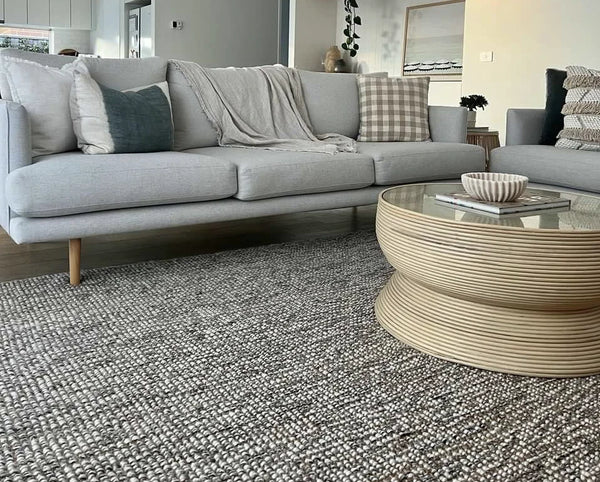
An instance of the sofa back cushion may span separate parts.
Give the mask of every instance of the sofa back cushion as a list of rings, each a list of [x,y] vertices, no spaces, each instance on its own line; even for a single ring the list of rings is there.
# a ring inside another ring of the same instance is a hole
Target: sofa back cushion
[[[300,71],[303,92],[314,134],[338,133],[353,138],[358,137],[359,127],[359,98],[356,74],[327,73],[304,71]]]
[[[86,65],[92,78],[101,84],[111,89],[124,90],[135,88],[144,85],[149,85],[166,81],[167,65],[167,60],[157,57],[153,57],[141,59],[120,59],[84,57],[76,57]],[[0,57],[8,57],[26,60],[50,67],[59,68],[77,59],[75,57],[45,54],[22,51],[17,49],[0,49]],[[4,100],[12,100],[9,92],[5,92],[7,86],[0,71],[0,94]]]
[[[87,67],[91,77],[100,84],[108,88],[122,91],[148,85],[160,83],[166,81],[167,67],[167,60],[157,57],[153,57],[138,59],[107,59],[87,57],[80,57]]]
[[[172,106],[174,130],[174,151],[180,151],[204,147],[213,147],[218,145],[217,132],[208,119],[196,96],[181,71],[169,64],[167,75]]]

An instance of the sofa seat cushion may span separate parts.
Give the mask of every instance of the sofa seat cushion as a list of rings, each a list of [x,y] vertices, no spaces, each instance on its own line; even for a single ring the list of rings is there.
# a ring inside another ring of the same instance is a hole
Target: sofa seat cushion
[[[465,172],[481,171],[485,170],[485,154],[483,148],[474,145],[455,143],[427,142],[357,142],[359,152],[370,156],[374,159],[375,173],[375,185],[388,185],[459,178]]]
[[[533,182],[567,187],[585,191],[600,192],[600,153],[592,151],[582,151],[557,148],[553,146],[537,145],[514,145],[494,149],[491,154],[490,170],[494,172],[504,172],[525,175]]]
[[[350,153],[339,153],[332,155],[319,153],[224,147],[212,147],[186,151],[228,160],[237,166],[238,184],[238,191],[235,197],[241,200],[252,200],[279,197],[283,196],[357,189],[372,185],[374,180],[373,161],[370,156]]]
[[[7,200],[10,207],[17,214],[27,217],[49,217],[134,207],[213,200],[231,197],[237,190],[235,166],[225,160],[198,155],[169,152],[138,154],[112,154],[91,156],[78,152],[39,157],[34,164],[13,171],[7,178]]]

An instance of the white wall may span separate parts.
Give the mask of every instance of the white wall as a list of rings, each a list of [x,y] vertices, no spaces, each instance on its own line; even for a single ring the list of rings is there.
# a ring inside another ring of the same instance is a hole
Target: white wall
[[[121,15],[120,17],[121,4],[121,0],[93,0],[92,19],[93,23],[90,38],[92,53],[107,58],[117,58],[121,56],[120,43]]]
[[[278,23],[279,17],[278,0],[154,0],[155,10],[155,51],[157,56],[193,61],[209,67],[246,66],[272,64],[277,62],[278,45]],[[183,30],[171,30],[169,24],[170,20],[181,20],[185,23]]]
[[[463,90],[465,94],[479,93],[485,95],[490,104],[485,111],[478,111],[478,125],[487,125],[502,132],[501,141],[504,137],[506,110],[511,107],[543,108],[545,101],[545,68],[563,68],[568,65],[582,65],[596,69],[600,69],[600,52],[598,40],[598,20],[600,16],[600,0],[467,0],[466,6]],[[478,54],[483,51],[494,51],[494,62],[480,62]]]
[[[360,72],[375,72],[386,71],[391,76],[400,76],[402,69],[404,42],[405,17],[406,7],[430,3],[435,3],[440,0],[361,0],[357,12],[361,17],[363,25],[357,27],[357,32],[361,37],[359,44],[360,48],[353,67]],[[429,104],[434,105],[458,105],[461,95],[461,81],[445,82],[435,81],[430,84]],[[345,15],[343,2],[339,0],[338,4],[337,21],[337,44],[340,45],[344,39],[343,30],[345,26]]]
[[[289,65],[303,70],[324,71],[322,63],[325,53],[329,47],[336,44],[337,12],[337,6],[338,0],[292,0],[290,6],[291,15],[290,26],[290,60]]]
[[[92,51],[90,43],[90,30],[53,29],[50,34],[49,49],[49,53],[55,54],[64,49],[71,48],[76,50],[81,53],[89,53]]]
[[[277,63],[278,43],[279,0],[153,0],[155,24],[155,55],[163,57],[194,61],[210,67],[243,66],[259,65]],[[124,17],[124,5],[128,0],[93,0],[93,29],[91,33],[91,46],[93,53],[105,57],[125,57],[126,36]],[[170,20],[182,20],[184,24],[183,30],[174,30],[170,28]]]

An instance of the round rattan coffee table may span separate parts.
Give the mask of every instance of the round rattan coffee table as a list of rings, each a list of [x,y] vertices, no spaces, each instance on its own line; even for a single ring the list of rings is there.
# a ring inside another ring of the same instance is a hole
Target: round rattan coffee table
[[[541,194],[571,199],[571,209],[499,217],[456,209],[435,201],[435,194],[463,192],[461,184],[421,184],[390,188],[380,195],[377,214],[377,236],[383,252],[396,271],[377,299],[375,313],[382,326],[401,341],[436,357],[490,370],[516,374],[550,377],[582,376],[600,373],[600,197],[548,191]]]

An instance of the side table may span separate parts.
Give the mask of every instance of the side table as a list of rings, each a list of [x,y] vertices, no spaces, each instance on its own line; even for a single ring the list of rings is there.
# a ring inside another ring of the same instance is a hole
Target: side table
[[[486,131],[467,129],[467,143],[470,144],[479,146],[485,148],[486,162],[486,171],[490,158],[490,154],[491,150],[495,148],[500,147],[499,136],[499,131]]]

